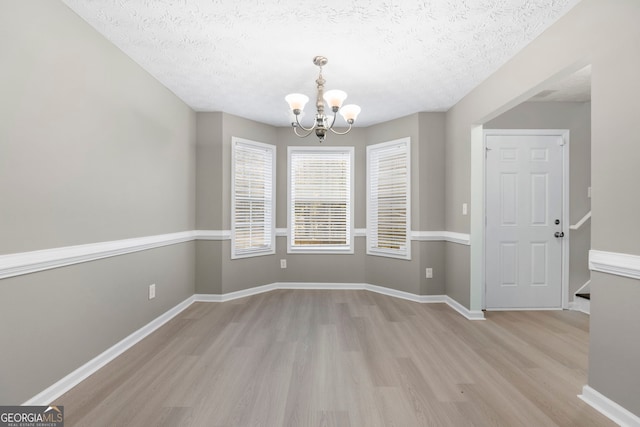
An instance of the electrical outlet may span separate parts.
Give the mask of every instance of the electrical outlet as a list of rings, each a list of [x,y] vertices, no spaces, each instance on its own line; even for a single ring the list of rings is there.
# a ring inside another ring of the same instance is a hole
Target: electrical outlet
[[[155,284],[151,284],[150,286],[149,284],[149,292],[148,294],[149,300],[154,299],[156,295],[156,286]]]
[[[467,215],[468,213],[468,207],[467,203],[463,203],[462,208],[462,215]]]
[[[433,278],[433,269],[431,268],[426,268],[426,278]]]
[[[281,259],[280,262],[280,268],[282,269],[286,269],[287,267],[287,260],[285,259]]]

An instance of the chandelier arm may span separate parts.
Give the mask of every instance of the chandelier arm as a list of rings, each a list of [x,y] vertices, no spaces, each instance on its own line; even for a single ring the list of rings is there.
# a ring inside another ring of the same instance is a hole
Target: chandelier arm
[[[304,129],[308,132],[305,134],[299,134],[297,131],[297,127],[293,127],[293,128],[295,135],[301,138],[304,138],[308,136],[313,132],[314,128],[308,129]]]
[[[328,128],[330,131],[331,129],[334,133],[339,134],[338,132],[332,130],[335,124],[337,117],[337,111],[334,111],[333,119],[330,126]]]
[[[344,135],[348,133],[352,128],[352,123],[349,123],[349,127],[346,131],[342,132],[337,131],[333,129],[333,123],[332,126],[328,129],[335,134],[340,135]],[[335,119],[334,117],[334,121],[335,123]]]
[[[298,118],[300,116],[297,114],[295,115],[297,127],[301,128],[303,130],[310,133],[314,130],[316,126],[315,123],[312,127],[308,128],[305,128],[300,122]],[[296,126],[295,125],[294,128],[294,132],[296,128]],[[296,133],[299,137],[300,135],[297,134],[297,131]],[[308,135],[303,135],[305,136],[309,135],[307,134]]]

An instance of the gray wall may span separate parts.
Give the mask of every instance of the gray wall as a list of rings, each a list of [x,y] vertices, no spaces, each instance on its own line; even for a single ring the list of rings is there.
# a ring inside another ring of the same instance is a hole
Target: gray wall
[[[223,120],[223,113],[215,112],[211,113],[197,113],[196,158],[196,229],[203,230],[223,230],[222,216],[223,207],[222,203],[223,158],[222,136]]]
[[[398,139],[407,136],[411,137],[412,154],[412,179],[411,183],[412,197],[412,231],[440,231],[444,229],[444,169],[445,113],[419,113],[366,128],[367,145]],[[444,295],[445,274],[444,255],[442,251],[443,242],[434,242],[412,241],[412,261],[403,261],[366,255],[365,268],[365,282],[422,295]],[[430,279],[425,278],[426,267],[432,268],[434,277]]]
[[[231,260],[229,241],[197,241],[196,270],[196,292],[217,294],[233,292],[276,282],[333,283],[369,283],[418,294],[440,294],[444,292],[445,276],[443,242],[412,242],[412,261],[392,259],[366,255],[365,237],[356,237],[354,255],[320,255],[286,254],[286,237],[276,237],[276,254],[250,258]],[[276,226],[281,229],[287,229],[287,147],[318,144],[314,136],[302,140],[295,136],[290,128],[276,128],[249,120],[223,113],[197,113],[197,215],[196,228],[201,229],[230,230],[231,193],[230,173],[231,139],[234,136],[277,145]],[[420,113],[367,128],[356,128],[344,136],[329,135],[326,143],[335,146],[353,146],[355,150],[355,228],[366,228],[366,145],[410,136],[412,140],[412,221],[414,230],[439,231],[444,228],[444,113]],[[426,279],[423,272],[426,267],[434,268],[434,279]],[[280,259],[287,259],[287,269],[280,269]]]
[[[0,56],[2,60],[0,95],[0,254],[4,254],[191,230],[195,228],[195,113],[59,1],[0,2]],[[0,404],[21,404],[194,293],[195,244],[186,243],[72,266],[0,280],[0,336],[3,342],[0,354]],[[157,298],[149,302],[146,291],[152,282],[157,285]]]
[[[637,224],[640,198],[631,196],[626,189],[640,181],[640,146],[637,136],[640,130],[636,114],[640,109],[640,82],[637,78],[637,71],[640,67],[640,51],[637,47],[640,35],[637,19],[640,14],[640,3],[636,0],[584,0],[447,112],[446,181],[447,198],[446,207],[447,231],[469,232],[469,218],[459,215],[459,204],[470,199],[470,173],[471,129],[473,125],[485,123],[543,89],[545,80],[561,78],[591,62],[592,66],[592,200],[591,245],[593,249],[640,255],[640,228]],[[620,316],[620,307],[627,307],[630,301],[638,301],[640,283],[614,275],[592,274],[591,325],[589,368],[589,385],[640,416],[640,402],[637,398],[640,382],[637,363],[640,358],[637,332],[628,326],[640,324],[640,310],[623,310],[624,316]],[[447,295],[468,295],[470,291],[470,278],[454,280],[447,275]],[[469,253],[458,253],[456,260],[448,258],[454,254],[447,252],[447,265],[469,266]]]
[[[39,273],[0,280],[0,336],[3,340],[0,355],[0,402],[4,405],[23,403],[173,307],[193,295],[195,245],[191,242],[44,271]],[[148,284],[156,283],[156,299],[148,300]]]
[[[0,48],[3,64],[0,82],[0,192],[2,199],[0,230],[0,254],[166,233],[194,229],[195,159],[192,147],[195,136],[195,115],[187,106],[60,2],[32,1],[27,2],[2,2],[0,18]]]
[[[421,196],[420,187],[421,181],[419,171],[420,152],[422,147],[420,135],[420,125],[419,114],[414,114],[409,116],[369,127],[366,134],[367,144],[374,144],[393,140],[405,137],[411,137],[411,214],[412,230],[419,230],[418,225],[420,221],[420,202]],[[421,264],[421,242],[411,242],[412,257],[411,261],[394,259],[376,256],[365,256],[365,282],[416,294],[420,294],[421,282],[420,270]],[[366,189],[363,185],[361,192],[366,194]],[[366,203],[364,197],[362,203]]]
[[[230,214],[231,208],[231,140],[232,136],[275,145],[277,128],[250,120],[219,112],[213,113],[197,113],[197,192],[196,203],[197,207],[196,228],[200,230],[229,230],[231,226]],[[280,265],[275,256],[254,257],[249,260],[230,260],[230,241],[197,241],[195,293],[204,294],[222,294],[275,282],[275,267]]]
[[[446,267],[445,271],[446,283],[445,290],[447,295],[466,307],[470,308],[470,300],[469,279],[470,275],[469,252],[469,246],[465,246],[458,244],[447,242],[445,244],[445,257]]]
[[[195,228],[199,230],[223,230],[222,220],[223,210],[222,200],[223,160],[222,134],[223,122],[223,113],[216,112],[214,113],[197,113],[196,150],[196,221]],[[221,242],[215,241],[196,241],[195,275],[195,292],[200,294],[205,293],[218,294],[222,293],[222,282],[221,278],[222,264]]]
[[[419,113],[419,129],[420,143],[418,149],[418,163],[413,167],[418,173],[418,186],[420,198],[418,221],[413,224],[414,229],[423,231],[428,230],[434,231],[439,230],[445,230],[446,223],[445,218],[445,143],[446,139],[445,130],[445,113]]]
[[[638,301],[640,301],[640,285],[637,280],[620,277],[612,279],[612,275],[596,272],[592,272],[592,294],[589,351],[589,385],[635,414],[640,417],[640,375],[637,365],[640,358],[640,342],[638,330]]]
[[[277,282],[360,283],[364,283],[364,238],[356,237],[355,241],[354,254],[346,255],[325,255],[287,254],[287,242],[285,237],[281,237],[276,240],[278,253],[274,261],[277,266]],[[340,136],[331,134],[327,136],[324,144],[328,146],[354,146],[354,228],[365,228],[365,213],[364,204],[366,199],[365,188],[365,133],[363,129],[355,128],[348,135]],[[287,225],[287,150],[289,146],[314,146],[319,145],[317,139],[313,134],[307,138],[298,138],[290,128],[277,128],[277,219],[276,223],[278,228],[286,229]],[[279,259],[287,259],[287,269],[280,270]]]
[[[228,229],[230,135],[278,144],[279,154],[292,140],[286,131],[218,113],[199,118],[196,148],[196,114],[58,1],[0,2],[0,50],[3,60],[0,83],[0,254],[195,229]],[[451,243],[413,242],[415,261],[385,260],[379,263],[389,268],[365,273],[377,257],[357,256],[337,259],[298,255],[285,272],[276,267],[285,247],[279,237],[277,255],[243,263],[229,260],[228,242],[186,243],[0,281],[0,327],[6,347],[21,351],[0,353],[0,403],[21,403],[193,293],[198,292],[227,292],[258,284],[252,268],[263,269],[261,281],[369,281],[418,293],[445,292],[469,307],[469,247]],[[444,115],[419,114],[353,133],[350,137],[362,162],[365,144],[411,134],[419,172],[414,187],[412,221],[425,231],[444,225],[448,231],[469,233],[469,217],[461,215],[460,204],[470,201],[470,126],[485,123],[539,91],[546,80],[592,63],[592,248],[640,255],[640,228],[636,226],[640,200],[623,190],[640,180],[638,132],[640,49],[639,2],[635,0],[584,0]],[[640,350],[634,325],[640,324],[638,281],[605,274],[593,274],[589,385],[640,416],[638,361]],[[422,279],[424,265],[434,266],[436,277],[431,283]],[[158,299],[146,300],[148,282],[158,283]],[[356,227],[363,227],[364,206],[356,209]],[[282,207],[283,181],[278,175],[278,210]],[[356,254],[364,253],[362,237],[356,243]],[[286,221],[280,211],[276,223],[283,228]],[[400,280],[387,272],[402,271]],[[444,178],[444,191],[436,183]],[[296,146],[309,143],[295,139]],[[336,272],[321,272],[323,266]]]
[[[569,168],[570,192],[570,224],[576,224],[591,208],[587,190],[591,183],[591,106],[589,102],[576,103],[572,102],[526,102],[517,106],[485,124],[483,129],[570,129],[570,164]],[[590,220],[579,229],[569,232],[570,242],[569,293],[570,297],[591,278],[588,266],[588,252],[590,248]]]
[[[426,231],[441,231],[445,229],[445,113],[435,113],[420,113],[418,119],[420,141],[418,149],[418,162],[414,169],[413,173],[418,179],[417,188],[419,196],[419,213],[417,219],[414,215],[412,226],[413,230]],[[446,242],[419,242],[421,261],[418,272],[421,282],[421,295],[442,295],[446,293],[445,287],[446,281]],[[433,279],[425,279],[425,268],[433,268]]]

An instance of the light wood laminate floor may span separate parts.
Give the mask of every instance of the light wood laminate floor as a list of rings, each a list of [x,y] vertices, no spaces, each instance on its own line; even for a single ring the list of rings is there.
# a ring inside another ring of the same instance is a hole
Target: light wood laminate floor
[[[366,291],[279,290],[224,303],[196,303],[148,337],[54,402],[64,406],[66,426],[365,426],[608,426],[614,424],[576,397],[587,382],[588,315],[565,311],[511,312],[488,312],[486,321],[469,321],[444,304],[420,304]]]

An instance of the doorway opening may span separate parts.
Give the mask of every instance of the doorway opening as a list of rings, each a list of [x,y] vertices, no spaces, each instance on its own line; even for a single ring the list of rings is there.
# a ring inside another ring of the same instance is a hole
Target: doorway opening
[[[568,215],[569,171],[569,130],[503,130],[484,130],[485,164],[485,309],[490,310],[552,309],[562,309],[567,303],[567,292],[569,240]]]
[[[591,68],[584,63],[580,63],[566,69],[507,103],[504,106],[478,121],[471,129],[471,203],[474,208],[471,212],[471,244],[470,265],[471,275],[470,310],[482,310],[487,308],[485,298],[486,254],[485,241],[486,237],[485,150],[485,129],[571,129],[571,165],[568,169],[571,180],[567,194],[568,204],[565,211],[569,218],[562,222],[571,234],[570,250],[563,251],[569,259],[569,265],[563,272],[566,289],[563,296],[562,308],[571,308],[574,303],[570,299],[580,287],[588,283],[590,272],[588,268],[588,250],[590,246],[590,222],[581,220],[587,218],[590,211],[590,200],[586,197],[590,189],[590,74]],[[539,115],[548,119],[543,127],[530,122],[538,116],[532,111],[544,111]],[[570,105],[572,113],[564,115],[556,113],[563,106]],[[519,113],[522,121],[505,123],[506,116],[511,119]],[[578,129],[575,120],[587,121],[585,125]],[[562,118],[572,118],[568,122]]]

